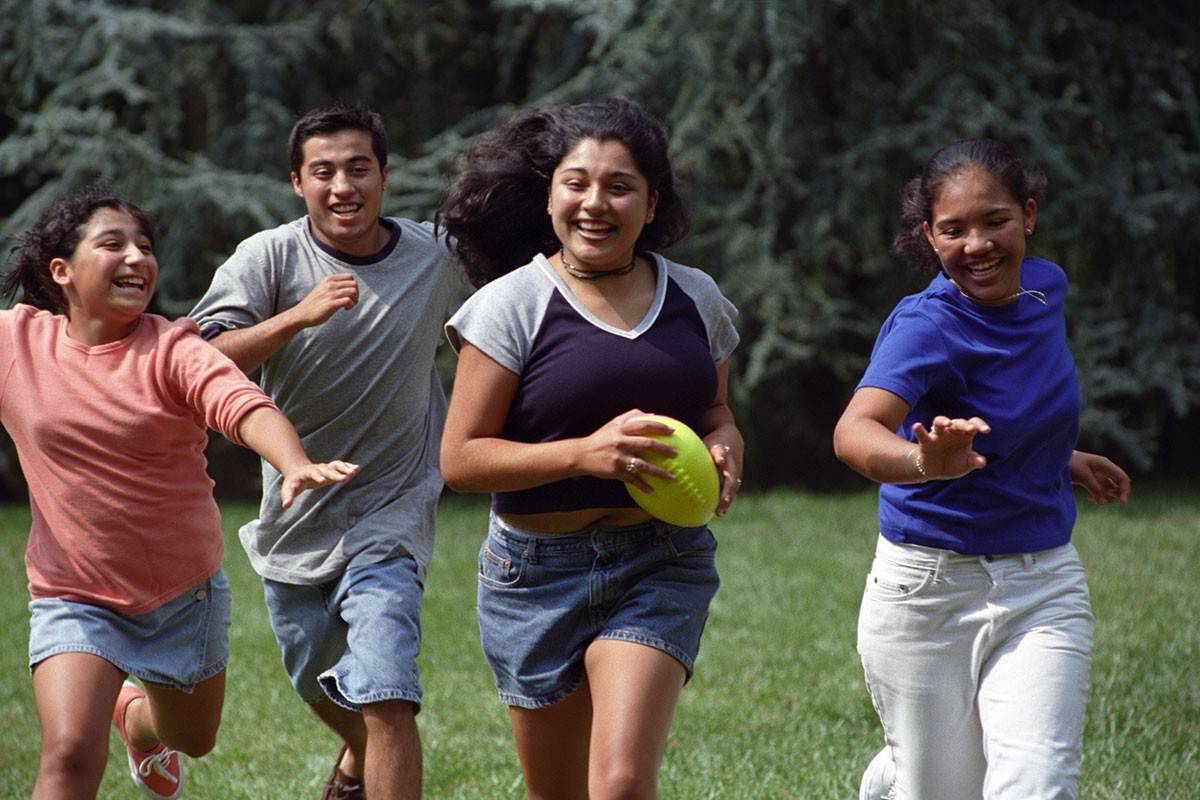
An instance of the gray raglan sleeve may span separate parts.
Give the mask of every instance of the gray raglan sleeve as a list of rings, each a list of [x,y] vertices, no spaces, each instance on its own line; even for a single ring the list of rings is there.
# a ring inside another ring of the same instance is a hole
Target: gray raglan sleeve
[[[529,268],[524,268],[487,284],[466,300],[445,326],[447,339],[456,352],[467,342],[511,372],[521,375],[545,308],[544,291]]]
[[[734,324],[739,313],[733,303],[724,297],[713,278],[701,270],[669,262],[670,275],[691,298],[697,309],[706,328],[713,361],[719,364],[728,358],[741,339]]]

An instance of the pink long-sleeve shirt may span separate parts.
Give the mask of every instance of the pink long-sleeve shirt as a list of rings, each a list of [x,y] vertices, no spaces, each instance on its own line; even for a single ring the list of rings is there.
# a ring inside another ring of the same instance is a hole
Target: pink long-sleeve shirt
[[[34,598],[55,597],[103,605],[126,614],[145,614],[212,574],[220,565],[223,547],[220,519],[203,453],[209,426],[240,445],[237,428],[243,416],[253,409],[275,404],[229,360],[199,337],[194,322],[144,314],[134,332],[120,341],[89,347],[67,337],[67,317],[20,305],[0,313],[0,421],[14,441],[29,488],[32,522],[25,558],[30,592]]]

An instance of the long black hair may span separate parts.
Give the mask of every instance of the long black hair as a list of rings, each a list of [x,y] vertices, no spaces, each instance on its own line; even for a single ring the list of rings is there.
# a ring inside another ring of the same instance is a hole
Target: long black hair
[[[933,273],[941,269],[940,262],[924,234],[923,223],[930,222],[934,203],[947,180],[973,168],[985,169],[1006,188],[1019,205],[1031,198],[1040,205],[1047,187],[1047,178],[1040,169],[1027,165],[1005,144],[992,139],[980,138],[955,142],[940,149],[932,156],[922,171],[905,185],[901,193],[901,219],[905,230],[893,242],[893,251],[922,270]]]
[[[638,104],[624,98],[613,98],[601,103],[539,107],[521,111],[493,130],[478,137],[461,160],[449,190],[436,213],[436,224],[450,235],[453,249],[471,282],[476,288],[528,262],[537,253],[550,254],[560,249],[546,207],[551,178],[560,161],[584,139],[623,143],[647,181],[650,194],[659,193],[653,220],[644,227],[634,247],[639,253],[664,248],[684,238],[690,225],[668,154],[668,135],[663,125],[648,115]]]
[[[12,300],[20,289],[22,302],[57,313],[66,313],[67,303],[61,287],[53,280],[49,265],[54,258],[69,259],[74,253],[86,224],[99,208],[109,208],[125,212],[134,218],[153,246],[155,238],[154,225],[145,212],[101,186],[93,186],[59,200],[44,213],[30,230],[18,237],[16,246],[10,251],[10,268],[0,284],[0,293]]]

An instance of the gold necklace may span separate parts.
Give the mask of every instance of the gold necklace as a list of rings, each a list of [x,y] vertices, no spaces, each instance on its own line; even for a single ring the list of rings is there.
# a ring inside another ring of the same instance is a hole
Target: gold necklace
[[[632,272],[636,264],[636,252],[628,265],[612,270],[590,270],[582,269],[571,264],[565,259],[565,250],[560,248],[560,259],[566,272],[573,277],[583,280],[593,280],[624,275]]]

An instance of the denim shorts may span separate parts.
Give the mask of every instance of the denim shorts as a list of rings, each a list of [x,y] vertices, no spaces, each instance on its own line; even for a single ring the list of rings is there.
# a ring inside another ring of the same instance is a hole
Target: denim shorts
[[[34,599],[29,603],[30,615],[29,663],[31,671],[39,663],[52,656],[68,652],[90,653],[105,659],[124,672],[147,682],[189,692],[199,683],[220,673],[226,666],[229,656],[228,638],[232,594],[224,572],[219,568],[215,573],[158,608],[144,614],[126,615],[103,606],[55,598]]]
[[[288,584],[264,578],[264,592],[271,623],[281,650],[284,666],[298,695],[309,704],[327,697],[344,708],[360,711],[363,704],[399,699],[411,702],[419,709],[421,692],[416,658],[420,647],[420,614],[424,591],[416,560],[406,556],[349,568],[339,579],[318,585]]]
[[[629,527],[592,529],[572,534],[539,534],[510,527],[493,515],[479,558],[477,611],[483,648],[494,676],[501,701],[509,705],[539,709],[567,698],[583,678],[585,649],[596,639],[627,640],[663,651],[682,663],[690,679],[711,600],[720,585],[715,563],[716,540],[707,527],[679,528],[657,520]]]

